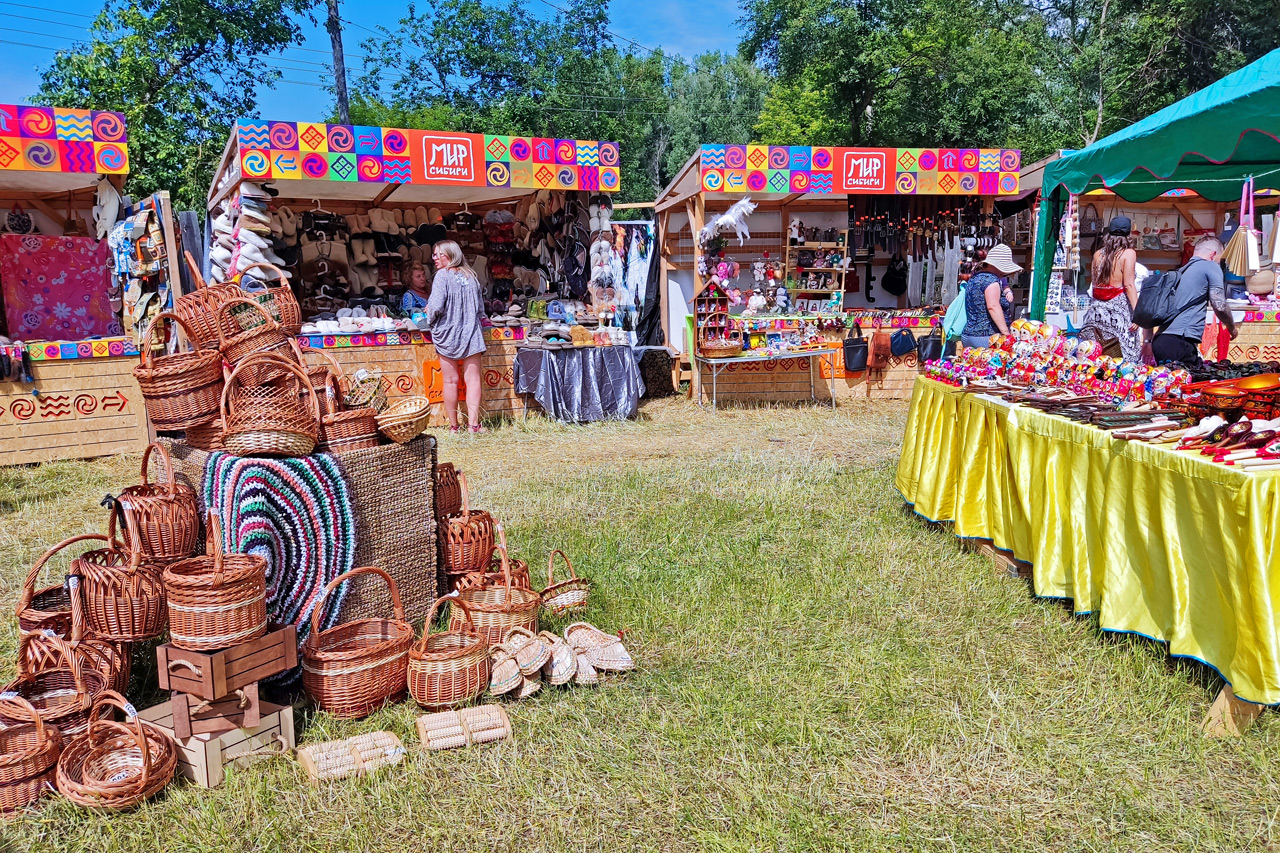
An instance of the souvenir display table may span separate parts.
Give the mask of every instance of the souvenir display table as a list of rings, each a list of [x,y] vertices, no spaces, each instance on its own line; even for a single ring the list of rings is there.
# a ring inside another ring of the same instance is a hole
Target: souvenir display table
[[[695,355],[694,359],[698,366],[700,374],[705,370],[711,379],[710,390],[710,406],[713,411],[717,410],[719,377],[724,373],[738,368],[748,372],[753,367],[765,371],[766,375],[773,373],[775,368],[785,371],[793,369],[803,361],[807,367],[799,373],[808,380],[809,399],[815,403],[818,399],[816,392],[814,358],[834,357],[838,350],[833,348],[820,348],[761,356],[755,355],[730,358],[706,358]],[[830,373],[829,382],[830,399],[833,410],[835,406],[835,384],[834,373]],[[737,374],[750,382],[750,373]],[[699,395],[699,404],[705,407]]]
[[[514,360],[513,379],[515,392],[527,403],[530,397],[551,417],[564,422],[584,423],[609,419],[620,420],[634,417],[645,388],[638,366],[638,355],[631,347],[621,346],[598,347],[588,346],[567,350],[549,350],[525,348],[518,351]]]
[[[1136,633],[1168,643],[1170,654],[1198,659],[1218,670],[1241,699],[1268,704],[1280,703],[1280,639],[1272,629],[1280,601],[1270,579],[1280,571],[1280,477],[1275,473],[1244,473],[1213,462],[1199,455],[1133,441],[1120,441],[1090,426],[958,389],[924,377],[916,380],[896,481],[897,488],[918,514],[933,521],[953,521],[957,537],[990,539],[996,547],[1030,563],[1036,595],[1073,599],[1076,612],[1096,612],[1104,630]]]

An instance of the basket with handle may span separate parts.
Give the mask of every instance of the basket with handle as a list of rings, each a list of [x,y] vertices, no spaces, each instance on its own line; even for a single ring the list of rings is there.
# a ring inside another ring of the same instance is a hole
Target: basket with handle
[[[191,447],[209,452],[218,451],[225,449],[222,439],[222,432],[223,426],[220,416],[216,419],[192,428],[188,428],[185,432],[186,443]]]
[[[406,443],[421,434],[427,426],[431,415],[431,403],[426,396],[411,396],[401,398],[377,414],[377,425],[382,434],[393,441],[400,444]]]
[[[0,723],[6,727],[24,722],[26,709],[15,700],[21,698],[36,710],[45,724],[57,728],[66,739],[80,733],[87,728],[90,710],[95,699],[107,689],[108,678],[100,672],[84,667],[82,659],[76,656],[66,642],[58,638],[49,638],[52,646],[61,659],[59,666],[20,676],[0,690]]]
[[[347,408],[356,408],[369,407],[380,413],[386,408],[388,403],[387,391],[390,387],[390,381],[383,377],[379,371],[367,372],[344,375],[341,383],[344,390],[344,403]]]
[[[536,634],[538,630],[538,615],[541,602],[540,595],[534,591],[512,585],[504,529],[498,524],[497,531],[500,542],[498,549],[504,568],[505,584],[501,586],[491,586],[457,591],[458,599],[466,605],[475,627],[492,647],[502,642],[507,632],[514,627],[524,628]],[[464,623],[458,613],[451,608],[449,622],[449,631],[461,630]]]
[[[447,577],[452,591],[499,585],[505,583],[505,576],[500,554],[496,550],[486,571],[469,573],[464,575],[451,575]],[[527,563],[519,558],[508,557],[512,585],[522,588],[532,589],[531,577]]]
[[[177,745],[167,733],[153,724],[142,720],[130,703],[117,693],[108,690],[93,704],[86,732],[68,742],[58,760],[56,777],[59,791],[72,802],[81,806],[117,810],[128,809],[159,793],[173,778],[177,767]],[[129,721],[124,724],[102,719],[104,712],[112,708],[122,710]]]
[[[282,374],[280,362],[298,364],[301,359],[297,356],[296,340],[284,332],[279,323],[275,322],[261,305],[249,299],[238,298],[224,302],[219,309],[219,348],[224,358],[234,369],[252,355],[267,353],[279,356],[279,362],[255,362],[245,375],[245,380],[256,384],[268,382]],[[224,318],[229,315],[230,310],[237,306],[249,306],[242,315],[252,314],[258,316],[261,322],[247,329],[231,332],[224,328]]]
[[[36,589],[40,573],[51,558],[64,549],[79,542],[88,541],[111,543],[108,538],[100,534],[80,534],[63,540],[45,552],[29,571],[15,610],[20,630],[26,632],[50,630],[57,636],[65,638],[71,636],[72,626],[72,603],[67,582]]]
[[[18,697],[11,700],[20,719],[24,720],[0,731],[0,811],[9,812],[25,807],[39,798],[48,790],[53,790],[57,763],[63,744],[61,733],[54,727],[46,725],[35,708],[24,699]]]
[[[95,636],[119,642],[136,642],[161,636],[166,626],[166,612],[161,565],[145,560],[142,553],[119,543],[116,537],[116,515],[123,516],[126,528],[134,526],[129,505],[117,502],[109,518],[108,547],[88,551],[73,561],[71,572],[80,577],[85,609],[87,627]]]
[[[552,614],[560,615],[586,607],[589,590],[589,582],[584,578],[578,577],[570,560],[564,552],[558,549],[551,552],[548,565],[548,585],[541,593],[543,607]],[[557,555],[561,557],[568,571],[568,577],[556,583],[554,573],[555,559]]]
[[[444,521],[444,534],[442,538],[446,571],[450,575],[459,575],[486,571],[494,554],[494,533],[495,523],[490,513],[482,510],[471,510],[469,503],[469,493],[465,476],[460,471],[457,476],[462,498],[462,509],[460,513],[449,517]]]
[[[266,561],[263,557],[247,554],[224,554],[220,521],[216,513],[209,511],[206,527],[206,555],[182,560],[167,566],[163,575],[168,613],[170,642],[180,648],[201,651],[211,651],[242,644],[265,634],[268,626],[266,603]]]
[[[341,411],[340,395],[336,392],[337,378],[331,373],[325,372],[326,391],[320,399],[329,402],[333,407],[330,411],[322,412],[317,450],[338,453],[379,446],[379,436],[377,414],[373,409],[366,407]]]
[[[406,620],[398,588],[389,574],[377,567],[360,567],[341,574],[326,585],[312,612],[311,631],[302,646],[302,675],[304,688],[320,708],[340,718],[363,718],[388,702],[397,701],[406,694],[409,650],[416,634]],[[346,623],[321,631],[320,620],[326,601],[338,584],[365,574],[379,576],[387,585],[392,600],[393,618],[371,618]]]
[[[20,638],[17,659],[17,671],[21,678],[49,669],[55,669],[64,664],[63,650],[52,640],[66,640],[66,645],[87,670],[94,670],[106,676],[108,688],[122,692],[126,692],[130,677],[132,657],[129,644],[98,638],[86,628],[79,576],[71,575],[67,580],[72,609],[70,637],[63,638],[46,631],[24,632]]]
[[[437,599],[426,617],[422,637],[410,650],[407,679],[409,691],[415,702],[426,708],[450,707],[475,698],[488,685],[490,677],[490,660],[488,642],[477,631],[467,605],[456,597],[445,596]],[[465,619],[460,628],[432,634],[431,625],[438,610],[444,602],[451,602],[450,609],[459,608]]]
[[[314,348],[300,349],[302,364],[311,385],[321,397],[321,414],[332,414],[346,409],[340,387],[344,374],[341,367],[335,358],[322,350]]]
[[[218,349],[219,344],[218,309],[224,302],[242,297],[243,293],[237,285],[223,283],[207,284],[201,275],[199,266],[189,251],[184,253],[188,268],[196,285],[196,289],[175,299],[174,312],[184,324],[183,329],[195,347],[200,350]]]
[[[270,353],[259,353],[248,356],[233,370],[226,383],[222,399],[223,445],[227,451],[239,456],[305,456],[313,452],[319,434],[320,413],[318,396],[300,367]],[[243,381],[242,372],[247,373],[266,363],[274,364],[284,376],[278,383],[251,385]],[[306,395],[310,396],[310,407],[303,401]]]
[[[128,505],[134,527],[126,529],[126,541],[131,548],[138,550],[151,560],[167,562],[188,557],[196,550],[199,531],[197,502],[195,491],[188,484],[176,482],[174,468],[168,452],[162,444],[154,442],[146,446],[141,465],[142,484],[122,490],[117,500]],[[152,484],[148,479],[148,464],[153,452],[157,453],[164,466],[165,482]]]
[[[461,487],[458,480],[458,474],[452,463],[442,463],[437,466],[435,476],[435,514],[438,521],[460,512],[462,505]]]
[[[162,312],[149,324],[141,345],[140,364],[133,369],[133,375],[138,382],[148,416],[157,430],[166,431],[187,429],[207,422],[217,416],[217,404],[223,385],[222,360],[217,350],[203,349],[158,356],[154,356],[152,336],[164,319],[171,319],[192,338],[193,332],[177,313]]]
[[[266,309],[270,317],[281,326],[285,333],[295,337],[300,334],[302,320],[301,309],[287,281],[284,272],[274,265],[266,263],[255,263],[245,267],[237,273],[236,279],[243,293]],[[275,278],[264,281],[262,289],[249,290],[244,287],[244,275],[252,270],[262,269],[275,272]],[[238,321],[241,315],[233,312]],[[257,321],[250,321],[255,326]]]

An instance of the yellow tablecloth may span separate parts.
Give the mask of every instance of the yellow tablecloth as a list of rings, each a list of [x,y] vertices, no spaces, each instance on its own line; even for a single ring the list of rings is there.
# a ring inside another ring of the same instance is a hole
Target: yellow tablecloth
[[[1280,639],[1276,620],[1280,591],[1270,581],[1280,577],[1280,476],[1274,473],[1248,474],[1213,464],[1202,457],[1144,444],[1118,441],[1099,430],[1023,407],[1007,407],[920,377],[916,382],[896,483],[903,496],[927,519],[954,521],[957,535],[986,538],[1032,564],[1034,589],[1041,596],[1071,598],[1079,612],[1097,611],[1103,629],[1138,633],[1167,642],[1171,654],[1198,658],[1219,670],[1243,699],[1271,704],[1280,703]]]

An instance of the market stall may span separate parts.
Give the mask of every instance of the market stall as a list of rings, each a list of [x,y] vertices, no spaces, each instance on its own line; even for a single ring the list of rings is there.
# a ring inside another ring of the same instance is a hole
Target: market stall
[[[927,335],[979,253],[998,242],[1004,228],[994,200],[1018,196],[1021,158],[1018,150],[938,149],[874,149],[747,145],[703,145],[654,203],[662,235],[662,318],[668,339],[696,365],[693,378],[699,394],[710,390],[714,374],[717,395],[724,400],[800,400],[836,396],[907,397],[919,367],[915,338]],[[857,324],[865,335],[898,336],[892,355],[874,357],[865,369],[846,370],[842,343]],[[707,359],[718,357],[736,359],[714,369]],[[814,358],[805,352],[835,349]]]
[[[210,281],[238,281],[244,288],[286,279],[301,308],[300,346],[332,355],[346,372],[379,375],[390,398],[424,394],[438,407],[433,422],[443,421],[440,364],[429,336],[402,303],[407,271],[418,263],[430,278],[432,244],[445,239],[457,240],[485,289],[486,307],[483,410],[488,417],[525,412],[535,396],[516,394],[515,355],[523,347],[537,348],[554,361],[564,349],[631,345],[645,290],[653,235],[650,225],[612,222],[609,195],[619,188],[617,144],[604,142],[255,120],[237,123],[209,194]],[[236,226],[247,212],[261,217],[255,238]]]
[[[128,140],[123,116],[118,113],[29,106],[0,105],[0,287],[5,307],[0,352],[0,466],[141,450],[147,443],[148,427],[139,391],[131,373],[138,356],[138,330],[145,319],[168,307],[181,291],[180,252],[168,195],[162,191],[126,207],[119,194],[129,169]]]
[[[1142,229],[1139,261],[1154,269],[1169,269],[1182,261],[1186,242],[1204,234],[1219,234],[1238,225],[1242,186],[1252,178],[1257,219],[1253,226],[1271,233],[1275,199],[1269,192],[1280,188],[1280,126],[1280,52],[1273,53],[1176,103],[1080,151],[1069,153],[1045,167],[1034,266],[1031,317],[1053,319],[1055,309],[1071,314],[1078,293],[1086,293],[1090,237],[1112,212],[1132,212]],[[1274,359],[1280,354],[1273,275],[1271,289],[1254,285],[1232,305],[1241,330],[1238,340],[1221,348],[1222,356],[1238,361]],[[1219,357],[1216,337],[1211,330],[1201,351],[1208,357]],[[1271,270],[1271,256],[1259,269]]]

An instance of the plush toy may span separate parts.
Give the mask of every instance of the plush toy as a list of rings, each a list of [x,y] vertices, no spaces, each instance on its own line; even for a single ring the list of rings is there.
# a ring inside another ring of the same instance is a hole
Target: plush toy
[[[766,266],[764,261],[757,261],[752,264],[753,281],[758,285],[763,284],[766,279]]]
[[[774,291],[774,303],[775,309],[780,313],[785,313],[789,310],[791,306],[788,292],[784,286],[778,286]]]
[[[731,206],[728,211],[710,222],[699,232],[698,237],[701,245],[706,246],[724,230],[732,229],[742,245],[750,236],[746,222],[751,213],[756,209],[757,205],[748,198],[740,200]]]
[[[736,306],[741,305],[745,302],[741,291],[738,287],[732,287],[727,292],[730,306]]]
[[[748,300],[744,314],[753,315],[757,314],[766,309],[767,305],[767,301],[760,288],[755,288],[751,296]]]

